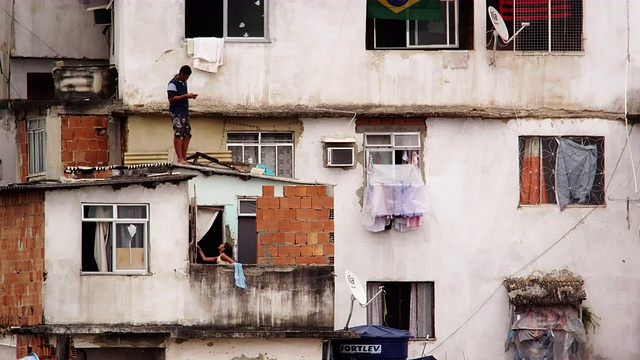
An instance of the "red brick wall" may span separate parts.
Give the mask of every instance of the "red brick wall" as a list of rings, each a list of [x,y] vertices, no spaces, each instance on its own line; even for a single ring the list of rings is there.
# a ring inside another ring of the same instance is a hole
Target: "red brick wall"
[[[27,121],[24,119],[18,121],[17,126],[18,145],[19,163],[19,170],[20,182],[27,182],[28,170],[29,170],[27,144],[27,136],[26,127]]]
[[[0,328],[12,326],[29,326],[43,324],[42,285],[44,278],[44,192],[25,192],[24,193],[0,194]]]
[[[334,255],[333,233],[334,229],[334,221],[330,218],[334,208],[334,200],[332,196],[328,196],[326,186],[283,186],[284,197],[274,197],[274,186],[263,186],[263,194],[257,201],[256,227],[258,234],[258,264],[332,264]]]
[[[61,157],[63,168],[66,166],[104,166],[108,165],[109,153],[109,146],[107,132],[108,116],[61,116],[61,125],[62,131],[61,138],[62,142]]]
[[[31,347],[31,351],[38,355],[39,359],[44,360],[55,360],[56,356],[55,351],[55,347],[49,344],[49,340],[47,336],[33,335],[19,335],[17,338],[17,347],[16,351],[18,359],[28,356],[29,345]]]

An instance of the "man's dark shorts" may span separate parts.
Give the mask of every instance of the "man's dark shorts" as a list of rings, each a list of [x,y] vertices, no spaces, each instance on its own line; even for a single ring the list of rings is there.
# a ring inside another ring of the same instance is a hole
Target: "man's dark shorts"
[[[171,118],[172,120],[174,136],[179,137],[191,137],[191,129],[190,122],[188,114],[182,114],[170,112]]]

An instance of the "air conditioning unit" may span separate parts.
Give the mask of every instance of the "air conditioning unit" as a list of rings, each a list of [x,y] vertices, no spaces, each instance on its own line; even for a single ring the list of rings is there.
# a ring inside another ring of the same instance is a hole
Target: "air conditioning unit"
[[[327,167],[349,167],[354,166],[355,163],[354,148],[350,147],[328,147],[327,150]]]

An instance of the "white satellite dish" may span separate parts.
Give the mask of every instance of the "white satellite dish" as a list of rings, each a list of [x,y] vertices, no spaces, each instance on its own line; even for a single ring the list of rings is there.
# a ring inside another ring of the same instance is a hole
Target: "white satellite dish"
[[[507,44],[511,42],[524,28],[530,25],[530,23],[526,22],[521,23],[521,28],[509,39],[509,33],[506,25],[502,17],[498,11],[493,7],[489,5],[488,10],[489,17],[492,23],[494,28],[493,33],[494,40],[492,57],[490,63],[491,65],[495,64],[495,54],[497,46],[497,38],[498,36]]]
[[[502,39],[503,41],[508,42],[509,40],[509,35],[508,30],[504,21],[502,17],[498,11],[494,7],[490,6],[488,8],[489,17],[493,24],[495,30]]]
[[[352,294],[351,297],[350,310],[346,324],[344,330],[348,330],[348,326],[353,312],[353,307],[354,301],[358,301],[361,307],[364,308],[368,306],[374,299],[384,292],[384,287],[382,286],[379,287],[379,291],[368,301],[365,289],[355,275],[351,271],[347,269],[345,272],[345,277],[350,290]]]
[[[366,293],[364,288],[357,278],[350,270],[346,270],[345,275],[349,288],[354,298],[362,305],[366,304],[367,300]]]

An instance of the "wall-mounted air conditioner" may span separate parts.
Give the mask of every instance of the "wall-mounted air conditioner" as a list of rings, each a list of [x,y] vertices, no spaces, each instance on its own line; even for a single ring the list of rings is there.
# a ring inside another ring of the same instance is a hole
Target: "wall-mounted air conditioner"
[[[349,167],[354,166],[355,162],[355,157],[354,148],[350,147],[328,147],[326,155],[328,167]]]

